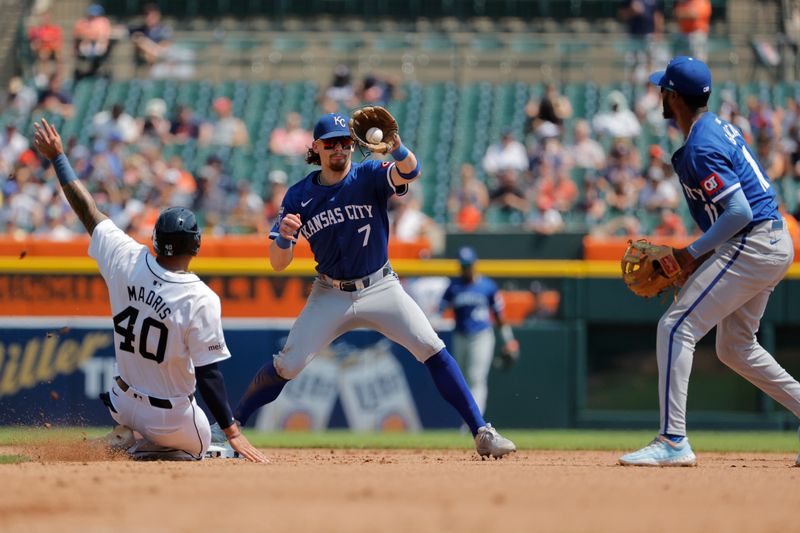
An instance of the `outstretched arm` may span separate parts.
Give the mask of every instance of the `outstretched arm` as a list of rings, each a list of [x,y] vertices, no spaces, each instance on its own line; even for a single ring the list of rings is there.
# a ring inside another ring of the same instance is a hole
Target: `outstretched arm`
[[[63,191],[70,205],[90,235],[98,224],[109,217],[98,210],[96,203],[87,189],[78,179],[65,154],[60,136],[54,127],[43,118],[41,124],[37,123],[34,124],[35,131],[33,141],[34,146],[41,154],[52,162]]]
[[[233,449],[252,462],[263,463],[268,462],[266,456],[254,447],[242,433],[233,417],[228,401],[224,379],[217,363],[206,365],[195,368],[198,389],[202,395],[212,414],[220,425]]]
[[[399,135],[395,133],[394,138],[390,140],[394,147],[391,153],[396,162],[394,167],[392,168],[390,176],[393,184],[397,187],[414,181],[420,176],[420,166],[415,154],[403,145]]]

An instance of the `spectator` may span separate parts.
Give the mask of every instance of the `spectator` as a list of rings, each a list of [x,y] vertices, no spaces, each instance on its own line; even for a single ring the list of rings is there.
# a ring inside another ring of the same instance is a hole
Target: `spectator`
[[[182,158],[176,155],[170,158],[165,176],[170,176],[169,182],[174,182],[175,189],[169,205],[178,205],[188,207],[192,206],[193,199],[196,195],[197,189],[197,183],[193,175],[184,166]]]
[[[594,116],[593,125],[595,132],[599,135],[605,135],[612,138],[620,138],[627,139],[638,136],[641,132],[641,127],[638,119],[635,114],[628,108],[627,100],[621,91],[615,90],[610,92],[607,98],[609,107],[609,111]]]
[[[59,76],[55,75],[49,80],[47,87],[39,95],[36,110],[55,114],[67,118],[71,117],[74,110],[71,96],[63,86],[62,80]]]
[[[541,173],[533,190],[535,194],[531,202],[542,212],[546,212],[551,209],[564,213],[568,212],[578,199],[579,192],[576,184],[567,176],[565,170],[557,171],[550,167],[549,163],[544,163],[541,167]]]
[[[746,102],[748,113],[748,120],[752,134],[757,138],[761,131],[766,131],[770,135],[780,132],[773,131],[774,123],[774,115],[769,103],[762,99],[760,99],[755,95],[749,95]]]
[[[640,84],[646,81],[646,76],[652,69],[653,62],[666,63],[668,53],[663,48],[664,13],[661,0],[623,0],[619,17],[628,22],[628,31],[633,47],[626,53],[626,62],[631,66],[629,81]]]
[[[5,130],[0,134],[0,173],[6,175],[11,173],[20,157],[29,148],[29,143],[26,137],[18,131],[16,121],[12,119],[7,122],[5,126]]]
[[[364,104],[386,106],[393,96],[395,91],[395,84],[389,78],[381,78],[373,74],[368,74],[364,79],[358,92],[359,99]]]
[[[500,142],[489,146],[483,160],[483,167],[486,172],[493,176],[497,176],[502,170],[511,169],[521,172],[528,169],[529,164],[527,150],[523,144],[515,139],[514,135],[511,129],[507,128],[502,131]]]
[[[171,29],[162,23],[160,10],[155,3],[144,5],[144,20],[141,25],[132,27],[128,30],[135,47],[134,52],[134,62],[138,71],[144,67],[150,68],[166,55],[170,45]]]
[[[217,155],[212,155],[207,158],[206,163],[198,170],[197,189],[193,206],[197,211],[206,215],[225,213],[229,206],[228,198],[237,189],[231,177],[224,171],[221,159]],[[219,230],[225,229],[220,225]],[[223,222],[217,218],[218,223]]]
[[[781,144],[774,142],[773,136],[768,129],[762,129],[758,134],[756,138],[756,156],[769,177],[775,181],[781,180],[784,176],[788,174],[788,157]]]
[[[183,144],[192,139],[196,140],[199,136],[200,127],[198,122],[194,117],[194,113],[191,107],[184,105],[179,105],[176,110],[175,117],[171,124],[169,132],[170,136],[170,142],[174,143]]]
[[[559,93],[558,89],[555,84],[549,83],[546,88],[545,93],[539,101],[532,100],[528,102],[525,109],[526,117],[525,134],[536,133],[538,129],[542,124],[547,123],[556,125],[561,129],[565,120],[571,118],[572,114],[572,107],[569,99]]]
[[[270,190],[267,201],[265,212],[267,222],[266,227],[272,227],[279,216],[281,206],[288,187],[288,176],[286,172],[282,170],[277,169],[269,172],[268,176],[268,180],[270,184]]]
[[[49,77],[58,73],[62,59],[63,43],[63,32],[60,26],[51,22],[51,13],[46,9],[39,12],[37,24],[29,29],[28,34],[29,45],[35,57],[34,72],[38,75]]]
[[[417,242],[421,239],[426,239],[430,244],[432,254],[440,254],[444,249],[444,231],[427,215],[421,210],[421,203],[417,195],[410,192],[400,197],[393,196],[391,200],[395,208],[390,213],[391,235],[400,242]]]
[[[108,140],[112,135],[116,135],[124,142],[130,144],[136,142],[139,136],[139,128],[135,119],[125,112],[122,104],[118,103],[113,105],[111,109],[102,111],[96,114],[92,121],[92,135],[96,139]]]
[[[639,205],[652,212],[662,209],[677,209],[679,200],[679,193],[674,181],[670,178],[674,175],[670,166],[663,160],[664,154],[663,150],[659,145],[654,145],[650,147],[650,161],[645,173],[646,181],[639,194]]]
[[[272,131],[269,142],[269,149],[273,154],[290,157],[304,157],[313,141],[313,136],[310,132],[301,127],[301,116],[297,113],[291,112],[286,114],[285,127],[281,128],[277,128]]]
[[[256,233],[263,234],[267,229],[264,223],[264,204],[262,198],[252,190],[250,182],[246,180],[241,180],[236,184],[237,190],[237,194],[228,216],[225,221],[226,233],[239,234],[251,234]]]
[[[490,202],[490,206],[497,208],[506,216],[517,214],[524,214],[528,212],[530,207],[525,194],[519,186],[519,170],[512,168],[506,168],[498,172],[498,186],[489,194]]]
[[[334,72],[333,79],[330,86],[324,91],[323,100],[328,100],[334,103],[337,107],[333,112],[337,112],[342,109],[346,109],[354,106],[357,102],[354,88],[352,82],[350,68],[346,65],[340,64],[335,67]]]
[[[76,62],[74,77],[76,81],[84,77],[96,75],[99,71],[108,57],[111,49],[112,26],[105,14],[103,7],[98,4],[91,4],[86,12],[86,16],[75,23],[73,33]]]
[[[542,171],[540,167],[546,163],[550,172],[557,172],[568,171],[572,166],[568,151],[561,143],[560,138],[560,129],[554,124],[549,122],[545,122],[537,129],[537,136],[539,141],[538,148],[534,149],[530,159],[529,167],[534,176],[539,176]]]
[[[450,215],[450,219],[455,221],[460,231],[470,232],[476,230],[481,224],[484,212],[489,204],[488,190],[483,182],[477,179],[475,169],[472,165],[465,163],[460,166],[460,184],[454,188],[448,200],[448,211]]]
[[[249,144],[249,134],[243,121],[233,115],[231,99],[224,97],[218,97],[214,101],[212,106],[217,115],[217,120],[210,123],[205,123],[201,125],[199,141],[205,145],[210,144],[215,145],[235,147],[243,146]]]
[[[683,237],[687,236],[687,231],[682,219],[674,210],[667,208],[661,209],[661,218],[659,224],[653,229],[653,236],[662,237]]]
[[[665,129],[665,122],[662,115],[663,109],[660,92],[660,88],[656,85],[647,82],[645,92],[636,100],[635,107],[635,113],[640,123],[650,131],[663,136]]]
[[[146,107],[145,116],[141,122],[141,134],[143,138],[149,138],[152,140],[164,143],[168,141],[171,128],[171,122],[166,118],[167,104],[163,99],[157,98],[153,98],[147,102]]]
[[[38,101],[38,96],[37,92],[33,87],[26,85],[20,77],[16,76],[9,79],[6,103],[6,109],[12,110],[14,114],[21,116],[27,116],[36,105]]]
[[[605,167],[606,161],[606,157],[605,152],[599,142],[592,138],[589,123],[582,119],[575,122],[574,129],[574,142],[572,146],[568,147],[567,152],[571,158],[573,166],[581,169],[592,170],[599,170]]]
[[[681,33],[687,41],[691,56],[703,61],[707,61],[708,51],[708,37],[712,7],[710,0],[677,0],[674,9],[675,16]]]
[[[637,202],[641,181],[636,154],[624,140],[620,140],[613,146],[609,159],[609,164],[602,177],[601,182],[597,184],[605,192],[605,201],[611,209],[612,214],[624,213],[629,214],[633,212]]]

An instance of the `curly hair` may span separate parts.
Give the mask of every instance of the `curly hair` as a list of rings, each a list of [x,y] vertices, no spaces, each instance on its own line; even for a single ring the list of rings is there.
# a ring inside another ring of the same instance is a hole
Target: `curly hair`
[[[307,164],[313,165],[317,165],[321,166],[321,162],[320,155],[311,148],[309,148],[306,155],[305,160]]]

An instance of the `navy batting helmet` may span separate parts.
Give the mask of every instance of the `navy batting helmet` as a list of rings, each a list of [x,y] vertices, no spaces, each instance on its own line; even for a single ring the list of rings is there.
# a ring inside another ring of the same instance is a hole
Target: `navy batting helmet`
[[[153,234],[153,246],[157,254],[167,256],[190,255],[195,256],[200,248],[201,237],[196,218],[192,211],[183,207],[170,207],[161,212],[156,222]]]

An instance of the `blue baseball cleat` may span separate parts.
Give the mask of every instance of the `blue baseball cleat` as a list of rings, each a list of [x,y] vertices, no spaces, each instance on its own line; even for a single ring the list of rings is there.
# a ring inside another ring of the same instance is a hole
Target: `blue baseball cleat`
[[[627,466],[696,466],[696,457],[692,450],[687,438],[678,443],[672,441],[660,434],[647,446],[637,451],[622,456],[618,461],[620,465]]]

